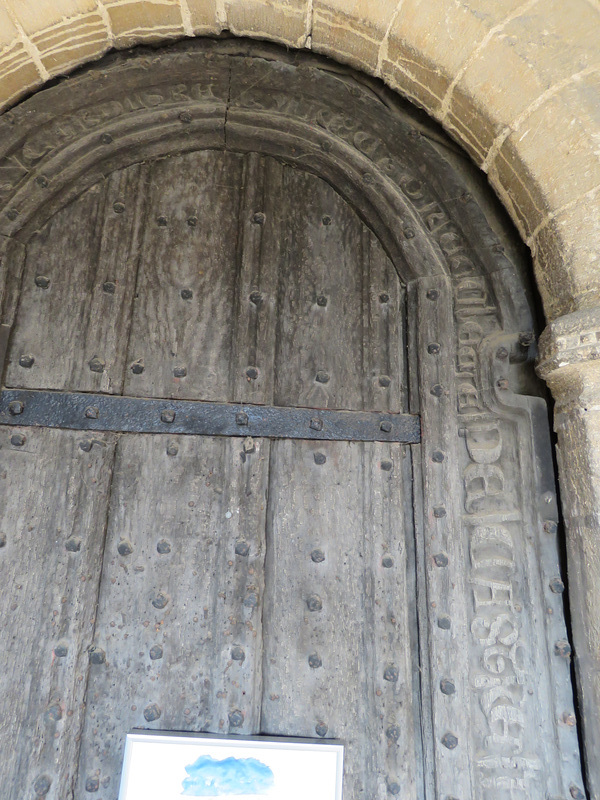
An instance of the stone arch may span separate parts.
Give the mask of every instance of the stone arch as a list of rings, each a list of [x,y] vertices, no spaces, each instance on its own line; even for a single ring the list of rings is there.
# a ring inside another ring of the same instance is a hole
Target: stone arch
[[[1,8],[0,102],[6,108],[50,79],[100,57],[110,49],[193,36],[215,36],[226,32],[279,42],[289,47],[311,49],[374,75],[436,117],[484,170],[532,251],[537,281],[549,321],[556,320],[543,341],[542,371],[559,402],[558,430],[562,479],[567,490],[563,507],[569,535],[572,612],[588,753],[594,759],[600,740],[600,633],[597,626],[600,592],[594,589],[600,569],[597,510],[600,504],[597,437],[600,384],[597,362],[599,272],[597,242],[600,229],[600,161],[597,148],[600,56],[597,48],[598,0],[573,0],[569,3],[526,0],[490,5],[476,0],[430,4],[421,0],[345,4],[335,0],[165,0],[151,3],[146,0],[67,0],[42,6],[5,0]],[[592,791],[600,792],[599,764],[589,764]]]
[[[432,703],[432,733],[426,745],[435,762],[435,780],[454,796],[482,797],[516,779],[528,796],[564,794],[581,786],[577,736],[571,727],[561,737],[553,733],[562,708],[571,704],[568,651],[559,595],[547,587],[558,570],[558,549],[543,528],[557,530],[557,506],[548,440],[533,431],[547,415],[544,400],[518,394],[518,365],[532,356],[532,312],[525,300],[526,278],[479,206],[480,192],[444,156],[448,149],[415,113],[379,91],[376,82],[358,81],[349,72],[309,55],[280,57],[279,50],[232,41],[177,45],[164,52],[146,51],[114,57],[31,98],[3,116],[4,172],[0,229],[6,251],[1,322],[10,328],[17,312],[23,251],[29,239],[55,211],[112,171],[136,162],[203,148],[264,153],[325,178],[362,216],[383,244],[410,293],[410,357],[420,363],[412,390],[424,423],[420,453],[417,504],[423,503],[422,553],[423,589],[420,629],[428,643],[424,657],[424,703]],[[17,403],[17,425],[27,425],[35,398],[18,390],[3,393],[3,404]],[[500,656],[502,664],[487,670],[505,682],[491,703],[486,662]],[[464,702],[449,707],[441,684],[449,674]],[[15,424],[9,405],[2,405],[0,422]],[[554,611],[548,622],[540,610],[549,607]],[[540,727],[549,734],[536,740],[534,732]],[[114,212],[123,213],[125,204],[114,202]],[[8,367],[22,360],[11,353]]]
[[[217,0],[163,0],[154,4],[143,0],[65,0],[42,7],[5,3],[1,11],[4,44],[0,81],[0,98],[6,106],[50,78],[103,55],[108,49],[195,35],[218,35],[224,31],[275,41],[293,48],[310,48],[376,76],[434,116],[488,174],[491,183],[532,250],[538,282],[548,317],[595,305],[600,287],[595,249],[589,244],[599,231],[600,163],[594,137],[600,61],[596,44],[600,11],[595,0],[574,0],[570,4],[524,0],[493,7],[475,0],[457,6],[449,0],[434,7],[416,0],[379,3],[340,3],[333,0]]]

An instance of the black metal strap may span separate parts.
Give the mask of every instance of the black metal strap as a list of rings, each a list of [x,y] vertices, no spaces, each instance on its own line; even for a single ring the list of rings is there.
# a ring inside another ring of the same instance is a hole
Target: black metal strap
[[[420,442],[420,419],[416,415],[373,412],[339,411],[291,407],[280,407],[124,397],[108,395],[22,390],[5,390],[0,393],[0,425],[38,426],[88,431],[105,431],[147,433],[171,433],[200,435],[360,441],[381,441],[415,443]]]

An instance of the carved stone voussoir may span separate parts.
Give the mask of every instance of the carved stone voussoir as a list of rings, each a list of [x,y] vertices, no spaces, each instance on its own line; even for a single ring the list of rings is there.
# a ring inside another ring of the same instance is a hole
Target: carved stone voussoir
[[[575,312],[559,318],[551,323],[542,334],[539,341],[539,354],[537,368],[538,375],[546,381],[558,370],[564,367],[582,364],[600,359],[600,308],[594,308]]]

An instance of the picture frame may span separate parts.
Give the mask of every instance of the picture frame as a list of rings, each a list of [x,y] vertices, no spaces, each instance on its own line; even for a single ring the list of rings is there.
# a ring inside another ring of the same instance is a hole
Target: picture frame
[[[341,741],[262,736],[229,736],[217,734],[134,730],[126,736],[119,800],[184,800],[191,797],[201,797],[207,800],[306,800],[342,800],[342,789],[344,745]]]

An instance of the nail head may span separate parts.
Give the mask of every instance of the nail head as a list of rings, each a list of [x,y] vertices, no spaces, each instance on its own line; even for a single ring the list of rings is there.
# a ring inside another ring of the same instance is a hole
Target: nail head
[[[446,748],[451,750],[456,748],[458,744],[458,738],[452,733],[446,733],[441,740],[442,743]]]
[[[132,554],[134,549],[132,543],[128,540],[121,540],[117,547],[118,553],[123,556],[127,556]]]
[[[99,373],[103,373],[105,368],[105,361],[98,357],[99,356],[95,356],[88,362],[89,368],[92,372]]]
[[[314,612],[319,612],[323,609],[323,604],[321,599],[318,595],[314,594],[308,597],[306,602],[309,611]]]
[[[244,721],[244,717],[243,712],[238,709],[235,709],[229,713],[228,717],[230,726],[234,728],[242,727]]]
[[[29,354],[22,354],[19,359],[19,365],[24,368],[28,369],[32,367],[35,362],[34,356]]]
[[[455,685],[453,681],[448,679],[442,679],[440,682],[440,688],[441,692],[445,695],[450,695],[454,694],[456,690]]]
[[[157,704],[154,703],[149,705],[144,709],[143,714],[144,717],[147,722],[151,722],[155,721],[160,718],[162,712],[161,711]]]

